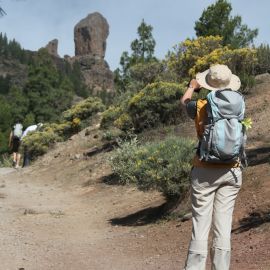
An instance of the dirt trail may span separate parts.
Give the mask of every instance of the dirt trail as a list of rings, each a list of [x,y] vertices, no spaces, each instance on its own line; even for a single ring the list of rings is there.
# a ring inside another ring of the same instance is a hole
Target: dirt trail
[[[119,187],[107,185],[101,183],[90,186],[83,187],[77,183],[67,187],[48,178],[48,183],[38,180],[36,172],[31,170],[10,172],[0,171],[0,176],[1,194],[1,209],[0,234],[1,242],[0,253],[1,269],[6,270],[20,269],[35,270],[52,269],[59,270],[63,269],[67,270],[86,269],[100,270],[119,269],[171,269],[171,263],[166,267],[159,268],[161,254],[155,250],[148,250],[148,227],[112,226],[110,222],[112,218],[144,206],[153,205],[153,201],[158,204],[163,202],[159,194],[145,194],[137,191],[132,188]],[[48,177],[47,172],[43,170],[41,178]],[[168,254],[164,254],[167,260]]]

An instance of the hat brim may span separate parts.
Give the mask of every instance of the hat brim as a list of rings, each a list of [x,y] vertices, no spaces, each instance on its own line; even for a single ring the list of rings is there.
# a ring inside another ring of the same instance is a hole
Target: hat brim
[[[231,79],[229,84],[224,87],[225,86],[217,88],[216,88],[209,85],[206,80],[206,77],[209,72],[209,69],[201,73],[196,74],[196,79],[200,86],[211,91],[221,90],[224,89],[228,89],[228,88],[234,91],[240,90],[239,89],[241,85],[241,82],[238,76],[232,74]]]

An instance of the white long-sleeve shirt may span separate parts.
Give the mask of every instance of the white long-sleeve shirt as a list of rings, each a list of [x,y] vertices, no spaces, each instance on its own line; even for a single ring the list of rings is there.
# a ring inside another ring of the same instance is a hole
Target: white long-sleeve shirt
[[[24,131],[21,138],[24,138],[29,132],[36,131],[36,130],[38,126],[36,125],[32,125],[28,127],[24,130]]]

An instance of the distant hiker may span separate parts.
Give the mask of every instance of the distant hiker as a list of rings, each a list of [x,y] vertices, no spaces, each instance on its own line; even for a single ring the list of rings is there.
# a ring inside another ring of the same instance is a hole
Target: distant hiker
[[[30,164],[31,157],[29,152],[27,146],[23,144],[23,167],[29,166]],[[36,124],[38,125],[32,125],[26,128],[22,135],[22,141],[30,132],[34,132],[40,130],[40,128],[44,125],[41,123]]]
[[[21,141],[21,137],[23,132],[23,128],[22,124],[18,121],[17,120],[15,125],[14,125],[9,137],[9,148],[10,146],[13,154],[13,167],[18,168],[19,168],[20,158],[21,156],[19,152],[20,145]]]
[[[192,222],[193,226],[191,239],[185,267],[184,270],[205,270],[208,250],[208,233],[213,223],[213,240],[211,252],[212,269],[217,270],[229,270],[230,265],[231,245],[231,236],[232,216],[236,198],[241,186],[242,182],[241,158],[244,154],[245,134],[245,128],[241,122],[244,117],[245,104],[243,96],[237,91],[240,87],[241,83],[239,78],[225,65],[213,65],[207,70],[196,75],[196,79],[192,79],[185,93],[181,99],[182,105],[186,106],[188,115],[194,120],[199,141],[197,152],[193,162],[193,168],[191,174]],[[194,91],[199,92],[201,88],[210,90],[206,99],[192,100]]]

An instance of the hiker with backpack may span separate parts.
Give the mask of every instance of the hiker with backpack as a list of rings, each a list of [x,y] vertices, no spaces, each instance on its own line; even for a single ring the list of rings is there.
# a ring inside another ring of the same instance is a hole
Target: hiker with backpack
[[[20,160],[21,155],[20,154],[19,150],[21,142],[21,137],[23,132],[23,128],[22,124],[18,121],[17,120],[15,125],[14,125],[9,137],[9,147],[10,147],[13,154],[13,164],[12,164],[14,168],[19,168]]]
[[[208,250],[208,236],[212,224],[213,226],[213,241],[211,251],[211,257],[212,269],[217,270],[229,270],[230,265],[231,247],[231,239],[232,216],[236,198],[242,183],[242,178],[241,159],[244,155],[245,135],[245,127],[241,122],[244,118],[245,105],[243,96],[237,91],[240,87],[241,83],[239,78],[225,65],[221,65],[217,64],[212,66],[207,70],[196,75],[196,79],[191,80],[185,93],[181,99],[181,103],[185,106],[188,114],[194,120],[199,141],[197,152],[193,161],[193,168],[191,172],[192,229],[192,234],[185,266],[184,270],[204,270],[206,266],[206,262]],[[191,100],[194,92],[199,92],[202,87],[210,91],[205,99]]]

